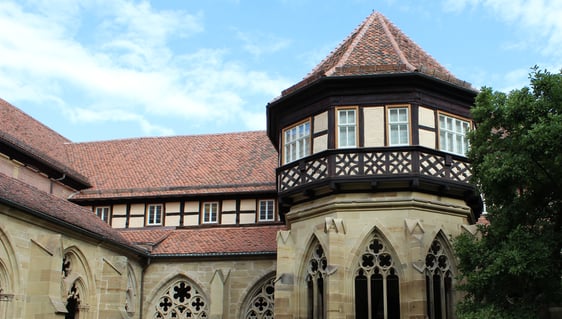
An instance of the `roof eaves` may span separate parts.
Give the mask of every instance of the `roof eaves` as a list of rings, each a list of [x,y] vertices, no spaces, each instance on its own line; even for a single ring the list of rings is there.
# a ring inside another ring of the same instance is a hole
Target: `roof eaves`
[[[0,144],[3,144],[17,152],[25,155],[38,163],[61,173],[60,175],[73,180],[84,188],[90,187],[92,186],[87,178],[66,165],[39,151],[29,146],[7,133],[0,131]],[[23,164],[29,164],[28,162]]]
[[[268,183],[257,183],[235,184],[213,185],[180,186],[149,187],[143,188],[135,188],[113,189],[98,190],[94,189],[90,190],[84,190],[78,193],[74,194],[70,200],[76,200],[80,199],[80,195],[99,195],[104,198],[109,198],[102,195],[117,195],[113,197],[121,198],[122,193],[129,197],[134,197],[136,192],[142,197],[147,197],[146,193],[157,192],[176,192],[196,190],[215,189],[234,189],[246,187],[271,187],[274,192],[275,190],[276,183],[266,182]]]
[[[115,245],[120,247],[131,251],[144,257],[148,257],[148,251],[138,248],[132,244],[127,244],[99,234],[97,233],[68,222],[52,216],[48,214],[28,207],[19,203],[6,198],[0,197],[0,202],[6,205],[22,211],[31,215],[64,227],[70,229],[79,233],[98,240],[102,242],[106,242],[110,244]]]
[[[189,257],[222,257],[245,256],[274,256],[278,253],[275,251],[258,251],[256,252],[216,252],[194,253],[165,253],[159,254],[157,253],[151,254],[151,257],[166,258]]]

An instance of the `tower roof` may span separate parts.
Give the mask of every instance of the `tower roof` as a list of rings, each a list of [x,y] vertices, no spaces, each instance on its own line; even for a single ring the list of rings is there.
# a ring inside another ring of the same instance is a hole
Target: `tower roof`
[[[352,76],[398,73],[420,72],[465,88],[471,88],[470,84],[456,78],[444,67],[407,36],[397,27],[379,12],[373,12],[333,51],[301,81],[293,86],[283,91],[282,96],[291,93],[323,77]]]

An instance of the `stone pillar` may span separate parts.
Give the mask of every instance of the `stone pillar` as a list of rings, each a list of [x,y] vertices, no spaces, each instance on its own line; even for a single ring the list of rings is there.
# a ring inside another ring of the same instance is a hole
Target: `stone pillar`
[[[217,269],[213,274],[210,283],[210,299],[209,319],[222,319],[228,317],[228,306],[230,303],[229,285],[228,284],[229,280],[230,270]]]
[[[349,251],[345,242],[345,228],[343,219],[339,218],[325,217],[325,230],[327,237],[328,246],[327,249],[327,256],[328,265],[326,271],[326,294],[325,298],[326,316],[327,319],[345,319],[346,290],[345,275],[345,262],[349,255]]]
[[[55,235],[44,235],[35,239],[31,239],[29,269],[27,283],[28,288],[26,294],[26,317],[41,318],[55,318],[59,314],[67,313],[61,290],[62,274],[61,270],[62,266],[62,254],[61,235],[57,234]]]
[[[103,264],[101,274],[99,274],[99,283],[98,281],[100,306],[99,313],[100,318],[118,318],[123,317],[123,315],[127,316],[125,306],[126,300],[127,278],[127,258],[122,256],[103,257]]]
[[[294,242],[291,235],[291,230],[286,231],[279,231],[277,238],[277,257],[275,287],[275,300],[274,311],[276,319],[292,319],[298,317],[297,312],[296,305],[292,304],[290,300],[295,300],[297,295],[295,287],[295,251]]]
[[[401,313],[406,314],[409,319],[424,319],[426,312],[426,292],[425,275],[425,258],[426,252],[423,251],[423,245],[425,238],[425,230],[420,219],[411,219],[407,218],[404,220],[405,230],[405,242],[408,248],[407,255],[407,266],[404,270],[405,278],[401,279],[401,298],[403,301],[401,307]]]

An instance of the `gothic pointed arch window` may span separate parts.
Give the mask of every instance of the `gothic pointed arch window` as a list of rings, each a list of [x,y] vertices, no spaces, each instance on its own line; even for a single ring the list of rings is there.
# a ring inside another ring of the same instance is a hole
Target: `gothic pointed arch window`
[[[399,278],[395,263],[395,258],[393,258],[389,247],[377,233],[374,233],[361,254],[359,260],[355,275],[354,289],[355,293],[355,319],[396,319],[400,318],[400,309]]]
[[[78,319],[80,307],[80,302],[81,288],[78,282],[74,282],[67,294],[66,304],[67,314],[65,315],[65,319]]]
[[[74,254],[70,252],[66,252],[63,257],[62,264],[62,284],[63,292],[65,295],[65,304],[67,312],[65,315],[65,319],[78,319],[81,307],[83,293],[85,290],[85,286],[77,273],[73,272],[73,266],[75,266],[76,259]]]
[[[307,309],[307,318],[312,319],[319,319],[324,318],[325,310],[324,311],[325,297],[325,280],[327,276],[327,267],[328,265],[326,256],[324,250],[320,244],[316,242],[316,243],[312,245],[313,248],[307,260],[307,271],[305,279],[306,283]]]
[[[275,276],[271,276],[261,283],[251,294],[251,297],[245,306],[245,310],[243,312],[243,319],[274,319],[274,290],[275,292],[274,284]]]
[[[136,300],[137,292],[136,278],[133,270],[129,264],[127,270],[127,283],[126,298],[125,309],[128,315],[131,317],[135,314],[137,304]]]
[[[163,293],[156,303],[153,318],[158,319],[168,319],[172,318],[177,319],[183,318],[200,319],[206,319],[208,316],[208,304],[207,299],[194,284],[189,281],[184,279],[180,279],[173,282]]]
[[[426,293],[428,318],[433,319],[449,319],[453,318],[452,296],[453,284],[453,275],[451,270],[450,255],[447,251],[444,241],[438,237],[432,243],[426,256],[425,263]]]

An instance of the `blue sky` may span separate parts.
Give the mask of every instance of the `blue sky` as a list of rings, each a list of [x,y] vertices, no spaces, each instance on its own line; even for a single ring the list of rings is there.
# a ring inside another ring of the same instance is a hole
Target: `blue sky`
[[[286,88],[299,81],[346,38],[373,11],[379,11],[456,76],[477,88],[488,86],[505,92],[527,85],[530,67],[536,65],[557,73],[562,67],[562,0],[347,0],[272,0],[140,1],[118,0],[1,0],[0,5],[0,96],[74,142],[149,136],[204,134],[265,129],[265,106]]]

